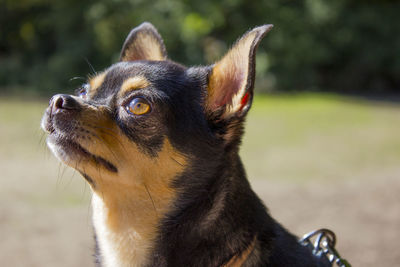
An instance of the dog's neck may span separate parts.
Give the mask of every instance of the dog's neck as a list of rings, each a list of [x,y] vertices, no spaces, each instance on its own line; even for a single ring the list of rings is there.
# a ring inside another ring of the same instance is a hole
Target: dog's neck
[[[181,173],[185,165],[186,159],[174,149],[166,139],[156,157],[143,156],[139,158],[132,157],[135,161],[121,161],[118,171],[118,176],[110,174],[93,171],[91,175],[98,175],[94,180],[92,205],[95,230],[100,254],[105,266],[134,266],[142,266],[146,264],[155,242],[158,232],[160,221],[170,210],[177,194],[176,190],[171,187],[173,178]]]
[[[157,228],[162,214],[165,214],[173,198],[172,194],[155,194],[157,188],[153,188],[143,185],[132,188],[114,188],[105,192],[94,192],[92,200],[93,214],[93,219],[97,240],[100,250],[100,256],[104,262],[104,266],[143,266],[147,263],[158,233]],[[113,194],[108,193],[113,191]]]
[[[101,259],[104,266],[145,266],[152,262],[155,250],[159,249],[158,239],[161,233],[160,226],[168,212],[181,213],[176,207],[172,210],[173,202],[181,196],[176,194],[172,190],[167,193],[160,194],[161,187],[140,185],[132,187],[125,187],[108,184],[108,190],[104,191],[100,190],[94,192],[92,200],[94,225]],[[211,201],[208,210],[202,210],[202,215],[196,213],[193,218],[197,222],[190,222],[190,216],[184,216],[178,219],[173,224],[196,224],[198,229],[206,233],[212,228],[225,208],[227,190],[231,191],[232,187],[231,181],[221,181],[217,178],[208,177],[209,180],[215,180],[212,188],[218,188],[222,190],[214,193],[196,190],[198,194],[207,195],[207,201]],[[213,173],[236,180],[240,177],[232,177],[232,173],[239,173],[240,166],[233,164],[223,169]],[[196,211],[198,203],[194,202],[182,208]],[[207,179],[206,177],[192,177],[186,179],[193,181]],[[193,198],[196,191],[190,188]],[[168,242],[168,237],[163,237],[164,242]]]
[[[198,266],[241,266],[241,262],[249,260],[253,262],[258,256],[252,253],[254,247],[258,246],[257,232],[265,222],[263,216],[257,216],[261,210],[250,208],[257,204],[265,212],[258,199],[250,188],[239,157],[236,150],[219,154],[220,158],[212,158],[203,166],[199,165],[193,167],[193,172],[185,175],[181,194],[177,198],[178,208],[172,211],[161,227],[161,235],[157,244],[156,253],[151,266],[160,266],[164,263],[173,266],[189,266],[194,263]],[[247,229],[242,233],[236,229]],[[238,220],[238,211],[242,212]]]

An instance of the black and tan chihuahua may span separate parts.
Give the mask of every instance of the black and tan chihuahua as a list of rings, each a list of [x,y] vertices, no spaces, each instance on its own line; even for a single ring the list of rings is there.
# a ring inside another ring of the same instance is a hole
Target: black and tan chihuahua
[[[251,105],[254,93],[255,67],[255,52],[260,41],[273,26],[265,25],[253,29],[240,38],[221,60],[211,66],[189,68],[169,60],[162,39],[155,28],[149,23],[144,23],[131,31],[123,46],[119,62],[93,77],[79,89],[76,96],[60,94],[53,96],[42,120],[42,127],[48,134],[48,145],[58,159],[80,172],[92,189],[93,220],[97,245],[96,261],[99,266],[247,266],[323,266],[309,250],[299,244],[296,237],[288,232],[269,215],[266,208],[250,187],[238,152],[243,132],[243,123]]]

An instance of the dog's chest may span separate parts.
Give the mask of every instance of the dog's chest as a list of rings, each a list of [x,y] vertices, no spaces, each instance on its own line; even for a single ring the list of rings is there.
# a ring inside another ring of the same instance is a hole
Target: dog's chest
[[[138,229],[129,224],[131,219],[127,217],[112,218],[112,213],[100,197],[99,198],[95,193],[92,200],[93,212],[93,219],[100,255],[102,262],[102,266],[109,267],[140,266],[144,266],[148,263],[149,255],[154,243],[154,234],[142,228]],[[112,227],[112,220],[118,220],[118,227]]]

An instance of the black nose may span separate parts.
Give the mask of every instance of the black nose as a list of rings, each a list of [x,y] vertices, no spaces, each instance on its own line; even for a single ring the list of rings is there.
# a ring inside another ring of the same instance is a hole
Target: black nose
[[[52,108],[53,112],[55,112],[57,110],[78,110],[80,109],[80,105],[72,96],[64,94],[58,94],[54,96],[53,96],[50,101],[50,105]]]

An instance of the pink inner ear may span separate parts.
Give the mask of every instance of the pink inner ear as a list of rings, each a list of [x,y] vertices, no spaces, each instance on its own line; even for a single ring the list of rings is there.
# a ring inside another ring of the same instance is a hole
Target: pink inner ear
[[[237,94],[240,89],[243,85],[244,76],[243,73],[237,70],[230,70],[229,72],[225,72],[222,77],[222,79],[218,81],[219,86],[215,96],[214,97],[214,102],[213,106],[216,107],[220,107],[228,104],[232,104],[232,101],[235,94]]]

